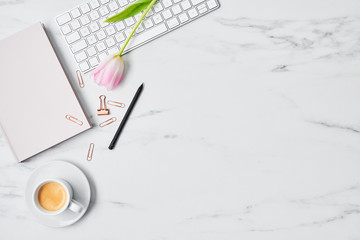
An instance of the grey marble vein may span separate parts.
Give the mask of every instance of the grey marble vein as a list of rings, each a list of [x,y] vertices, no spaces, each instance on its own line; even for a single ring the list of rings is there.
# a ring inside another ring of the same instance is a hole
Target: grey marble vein
[[[109,203],[110,203],[123,208],[138,208],[133,205],[125,202],[117,201],[109,201]]]
[[[359,57],[360,49],[359,42],[359,30],[355,30],[351,36],[352,40],[350,41],[345,37],[350,29],[359,29],[359,17],[343,17],[341,18],[334,18],[319,20],[298,21],[294,20],[262,20],[247,18],[221,18],[216,21],[223,26],[232,28],[236,31],[244,33],[246,29],[251,30],[250,35],[261,34],[268,42],[260,41],[261,38],[257,38],[252,44],[263,49],[274,48],[274,47],[282,49],[291,48],[295,50],[309,51],[307,55],[314,53],[311,59],[318,59],[327,58],[334,56]],[[324,54],[323,51],[318,51],[322,48],[327,48],[329,52]]]
[[[1,1],[0,2],[0,7],[2,7],[10,5],[14,5],[23,4],[24,2],[24,0],[3,0]]]
[[[152,116],[156,115],[169,111],[169,109],[165,109],[161,110],[150,110],[149,112],[145,113],[135,116],[133,117],[135,118],[139,118]]]
[[[354,215],[360,215],[360,210],[358,209],[349,209],[351,210],[346,210],[339,214],[328,218],[316,220],[310,222],[306,222],[286,227],[265,228],[253,228],[248,231],[255,232],[268,232],[285,231],[293,229],[301,228],[306,227],[315,227],[320,226],[320,227],[326,224],[329,224],[334,222],[346,220],[346,218],[347,218]]]
[[[309,121],[310,123],[322,126],[329,128],[338,129],[349,131],[355,133],[360,133],[360,129],[359,131],[356,127],[345,126],[338,124],[331,123],[323,121]]]
[[[0,197],[3,198],[18,198],[23,197],[23,195],[11,192],[7,192],[9,193],[0,193]]]

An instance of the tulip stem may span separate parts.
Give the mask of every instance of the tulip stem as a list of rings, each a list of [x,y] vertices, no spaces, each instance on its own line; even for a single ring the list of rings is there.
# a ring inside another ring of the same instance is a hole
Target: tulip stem
[[[139,20],[138,20],[131,33],[127,38],[119,53],[116,55],[120,56],[121,56],[121,55],[125,49],[128,43],[138,27],[148,12],[155,3],[158,0],[152,0],[152,1],[144,11]]]

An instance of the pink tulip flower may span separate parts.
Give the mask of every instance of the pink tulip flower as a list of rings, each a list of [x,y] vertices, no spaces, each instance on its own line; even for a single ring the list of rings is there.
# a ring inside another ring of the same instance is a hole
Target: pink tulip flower
[[[93,72],[91,76],[97,85],[101,86],[105,86],[107,90],[112,90],[119,84],[122,79],[124,72],[124,63],[122,59],[119,55],[110,55],[101,62]]]
[[[146,15],[155,3],[157,0],[140,0],[135,3],[136,7],[135,8],[131,6],[124,10],[125,12],[130,10],[127,9],[132,7],[131,11],[141,11],[139,8],[140,5],[147,6],[133,28],[131,33],[127,38],[120,51],[118,54],[109,56],[102,61],[92,73],[91,76],[94,80],[99,86],[105,86],[109,90],[113,90],[121,81],[124,74],[124,63],[121,57],[122,54],[134,33]],[[109,22],[117,21],[117,16],[122,14],[122,11],[120,13],[104,21]],[[128,13],[124,14],[127,15]]]

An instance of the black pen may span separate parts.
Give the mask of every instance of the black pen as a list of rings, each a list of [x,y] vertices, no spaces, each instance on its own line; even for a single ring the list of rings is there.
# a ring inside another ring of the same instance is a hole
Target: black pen
[[[134,97],[131,102],[128,109],[127,110],[124,117],[121,122],[119,127],[116,132],[108,148],[111,150],[114,148],[117,141],[121,133],[121,132],[125,125],[127,120],[141,93],[143,88],[144,83],[142,83],[136,92]]]

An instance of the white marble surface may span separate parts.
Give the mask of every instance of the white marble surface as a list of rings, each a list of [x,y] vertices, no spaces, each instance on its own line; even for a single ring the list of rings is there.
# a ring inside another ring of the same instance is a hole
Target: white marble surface
[[[77,91],[94,124],[100,121],[93,113],[98,104],[96,96],[103,93],[118,97],[126,97],[126,87],[145,81],[146,88],[114,151],[107,150],[108,143],[117,125],[102,129],[96,127],[21,164],[16,163],[4,138],[0,135],[0,239],[125,239],[130,240],[209,239],[360,239],[360,81],[360,13],[360,0],[273,0],[255,0],[251,1],[221,0],[222,7],[210,15],[136,50],[125,57],[129,68],[124,82],[115,92],[109,93],[88,82],[85,89]],[[91,181],[93,192],[91,207],[83,219],[73,226],[61,229],[53,229],[40,225],[32,216],[24,201],[25,185],[33,169],[56,159],[62,159],[73,163],[82,168]],[[4,38],[40,20],[51,25],[51,18],[81,2],[80,0],[47,1],[43,0],[0,0],[0,38]],[[87,162],[85,158],[90,141],[95,141],[96,149],[93,162]]]

